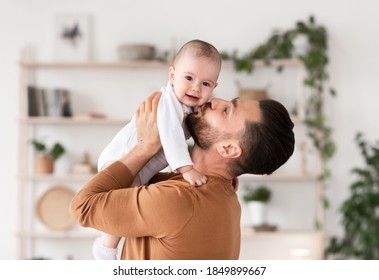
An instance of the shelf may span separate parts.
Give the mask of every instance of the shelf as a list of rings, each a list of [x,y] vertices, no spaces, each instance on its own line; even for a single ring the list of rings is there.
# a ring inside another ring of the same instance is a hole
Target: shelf
[[[315,236],[321,236],[323,235],[322,231],[313,230],[287,230],[267,231],[253,231],[255,230],[249,227],[244,227],[242,228],[241,229],[241,235],[244,237],[266,236],[273,236],[271,235],[280,236],[299,235],[303,235],[310,236],[308,235]]]
[[[19,63],[21,67],[31,69],[36,68],[43,69],[41,68],[52,69],[62,69],[66,68],[73,69],[119,69],[142,68],[159,68],[168,67],[168,63],[159,61],[146,61],[140,60],[142,61],[113,62],[60,62],[54,61],[38,62],[20,61]]]
[[[301,67],[304,65],[303,64],[299,59],[293,58],[291,59],[280,59],[272,60],[270,64],[271,65],[267,65],[264,60],[255,60],[254,63],[254,67],[260,67],[258,68],[269,67],[276,67],[280,66],[287,67]],[[233,62],[231,61],[223,61],[222,63],[223,67],[227,68],[231,68],[234,67]]]
[[[35,238],[48,239],[46,238],[53,239],[68,239],[66,238],[73,239],[94,239],[99,236],[95,234],[82,233],[68,232],[55,232],[51,231],[53,232],[30,232],[18,233],[19,236],[24,237]]]
[[[60,232],[56,232],[52,231],[50,232],[28,232],[20,233],[17,235],[24,237],[42,238],[61,239],[67,238],[76,239],[89,239],[98,237],[98,234],[94,233],[81,233],[66,231]],[[274,235],[277,236],[291,236],[295,235],[312,236],[321,236],[324,234],[320,231],[300,230],[275,231],[269,232],[255,232],[249,228],[241,228],[241,238],[251,238],[265,236],[269,237]]]
[[[317,178],[309,176],[289,176],[269,175],[271,176],[265,175],[254,175],[247,174],[239,176],[239,180],[242,181],[269,182],[311,182],[313,183],[318,181]],[[48,174],[44,175],[40,175],[32,175],[28,176],[24,175],[20,175],[21,180],[34,181],[49,181],[70,182],[80,182],[87,181],[92,178],[96,174],[74,174],[52,175]]]
[[[20,179],[26,181],[31,181],[50,182],[50,181],[57,182],[85,182],[91,179],[95,174],[71,174],[59,175],[49,174],[43,175],[35,174],[37,175],[32,175],[28,176],[24,175],[20,175]]]
[[[21,118],[20,121],[25,124],[36,125],[47,125],[51,124],[56,125],[79,125],[83,124],[85,125],[89,124],[98,125],[123,125],[131,121],[130,120],[124,119],[106,119],[108,118],[100,119],[95,118],[91,119],[77,119],[70,117],[27,117],[25,118]],[[291,116],[291,119],[295,124],[304,122],[297,116]]]
[[[89,119],[77,119],[70,117],[61,118],[57,117],[29,117],[27,118],[22,118],[20,121],[25,124],[36,125],[84,125],[82,124],[87,125],[89,124],[94,125],[124,125],[129,122],[129,120],[123,119],[95,119],[97,118]]]
[[[167,67],[171,64],[169,62],[165,62],[152,60],[148,61],[140,60],[135,61],[113,62],[75,62],[41,61],[20,61],[19,63],[21,67],[30,69],[34,68],[59,69],[67,68],[74,69],[117,69],[140,68],[158,68]],[[301,61],[295,58],[291,59],[279,59],[271,61],[271,65],[266,65],[265,61],[261,60],[257,60],[253,63],[255,67],[276,67],[280,66],[287,67],[298,67],[303,65]],[[228,68],[232,68],[234,64],[230,61],[223,61],[222,63],[223,67]]]
[[[296,175],[290,176],[286,175],[280,176],[282,175],[257,175],[246,174],[239,176],[239,180],[241,181],[245,181],[266,182],[316,182],[318,181],[316,177],[308,176],[304,175],[294,176]]]

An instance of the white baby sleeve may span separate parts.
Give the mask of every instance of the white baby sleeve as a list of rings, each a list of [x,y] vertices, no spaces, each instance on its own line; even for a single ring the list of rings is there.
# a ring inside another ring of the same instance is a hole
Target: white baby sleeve
[[[137,132],[135,122],[135,117],[133,116],[132,120],[126,125],[116,134],[108,145],[104,149],[101,153],[98,160],[98,171],[102,170],[109,164],[119,159],[125,154],[131,150],[131,148],[135,146],[137,142]]]
[[[160,135],[162,146],[168,163],[173,171],[180,167],[189,165],[193,165],[189,152],[188,147],[182,125],[183,123],[184,115],[182,105],[176,97],[169,83],[165,88],[162,89],[162,95],[158,105],[157,123]]]

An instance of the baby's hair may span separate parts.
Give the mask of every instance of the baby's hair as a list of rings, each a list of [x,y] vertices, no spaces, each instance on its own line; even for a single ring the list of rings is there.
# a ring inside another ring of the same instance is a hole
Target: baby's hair
[[[176,63],[186,51],[193,51],[195,56],[198,57],[206,57],[216,61],[221,65],[221,58],[220,54],[216,48],[211,44],[201,40],[195,39],[184,44],[178,52],[176,56],[174,62],[174,66]]]

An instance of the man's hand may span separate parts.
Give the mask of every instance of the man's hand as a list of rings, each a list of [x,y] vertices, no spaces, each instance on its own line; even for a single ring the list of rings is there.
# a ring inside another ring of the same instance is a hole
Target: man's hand
[[[158,103],[161,96],[161,92],[154,92],[140,105],[136,112],[136,124],[138,135],[138,141],[137,145],[143,148],[154,154],[158,152],[162,148],[159,136],[159,133],[157,125],[157,117]]]
[[[158,103],[161,96],[161,92],[154,92],[140,105],[136,112],[136,122],[138,141],[137,145],[128,153],[119,160],[128,167],[130,172],[133,177],[136,177],[145,164],[162,148],[160,141],[157,123],[157,113]]]

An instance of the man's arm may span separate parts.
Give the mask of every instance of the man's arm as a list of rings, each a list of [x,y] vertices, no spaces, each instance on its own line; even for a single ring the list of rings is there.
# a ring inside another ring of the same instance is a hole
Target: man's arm
[[[180,181],[171,180],[158,182],[145,186],[127,188],[132,182],[132,177],[128,168],[120,161],[116,161],[99,173],[78,192],[72,201],[70,209],[73,216],[82,227],[90,227],[116,236],[133,237],[149,236],[158,237],[163,237],[169,235],[175,236],[188,221],[194,212],[185,210],[192,209],[194,197],[192,192],[180,185]]]
[[[155,93],[148,97],[146,101],[141,104],[136,113],[136,122],[138,130],[138,144],[126,155],[118,161],[109,166],[103,171],[94,176],[73,199],[70,206],[71,213],[78,221],[82,225],[96,228],[109,233],[111,225],[114,225],[113,220],[121,217],[120,212],[125,209],[125,205],[130,200],[129,206],[132,207],[137,203],[138,193],[131,189],[125,192],[125,188],[130,186],[134,178],[150,158],[161,149],[156,120],[157,105],[160,97],[160,93]],[[113,235],[118,230],[112,227]]]

